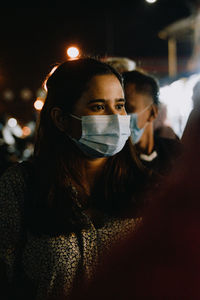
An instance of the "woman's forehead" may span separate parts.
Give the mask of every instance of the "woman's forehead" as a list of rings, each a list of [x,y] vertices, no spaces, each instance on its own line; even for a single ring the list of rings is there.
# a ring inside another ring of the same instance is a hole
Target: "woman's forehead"
[[[89,99],[102,99],[109,100],[113,99],[124,98],[124,92],[122,87],[118,79],[113,75],[108,74],[110,75],[99,75],[95,76],[89,81],[87,90],[83,93],[80,99],[85,99],[86,101]]]

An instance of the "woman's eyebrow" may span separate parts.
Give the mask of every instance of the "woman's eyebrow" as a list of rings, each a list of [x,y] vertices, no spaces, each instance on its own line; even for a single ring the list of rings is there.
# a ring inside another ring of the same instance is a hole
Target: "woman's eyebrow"
[[[101,99],[91,99],[93,100],[90,100],[89,99],[88,104],[95,103],[100,103],[98,102],[104,103],[109,100]],[[123,98],[119,98],[121,99],[115,99],[115,102],[123,102],[127,101]]]
[[[104,103],[107,101],[104,99],[91,99],[93,100],[89,100],[88,103],[89,104],[98,102],[99,104],[99,102]]]
[[[126,102],[125,98],[119,98],[121,99],[116,99],[117,102]]]

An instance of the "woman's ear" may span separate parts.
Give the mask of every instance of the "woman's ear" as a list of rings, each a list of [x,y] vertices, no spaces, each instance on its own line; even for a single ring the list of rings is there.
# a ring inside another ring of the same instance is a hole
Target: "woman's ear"
[[[62,110],[58,107],[53,107],[51,110],[51,117],[55,125],[60,131],[64,132],[66,128],[66,124],[67,120],[66,119],[63,115],[63,114]]]
[[[149,118],[149,122],[151,122],[155,120],[157,118],[158,114],[158,109],[157,105],[153,104],[152,104],[150,109],[151,109],[150,115]]]

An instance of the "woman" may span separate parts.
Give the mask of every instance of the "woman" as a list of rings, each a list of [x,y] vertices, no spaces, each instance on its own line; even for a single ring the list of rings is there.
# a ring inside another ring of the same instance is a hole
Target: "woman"
[[[28,299],[58,299],[63,296],[68,296],[80,284],[87,284],[91,279],[102,254],[107,252],[113,244],[123,238],[129,231],[134,229],[139,219],[139,209],[141,204],[137,195],[144,182],[145,174],[141,169],[129,140],[130,133],[129,124],[130,120],[126,113],[124,106],[125,102],[121,76],[111,67],[104,63],[92,58],[83,58],[78,60],[68,61],[60,64],[54,72],[47,80],[47,97],[40,116],[33,161],[29,163],[22,163],[9,169],[2,177],[0,183],[0,237],[3,242],[0,246],[0,257],[3,262],[6,275],[2,274],[2,280],[6,276],[15,296]]]

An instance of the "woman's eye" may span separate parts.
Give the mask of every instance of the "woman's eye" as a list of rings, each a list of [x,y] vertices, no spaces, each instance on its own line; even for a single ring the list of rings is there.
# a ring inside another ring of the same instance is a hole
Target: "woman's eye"
[[[123,104],[117,104],[116,108],[119,110],[124,109],[125,105]]]
[[[104,110],[104,105],[95,105],[91,107],[93,111],[99,111]]]

